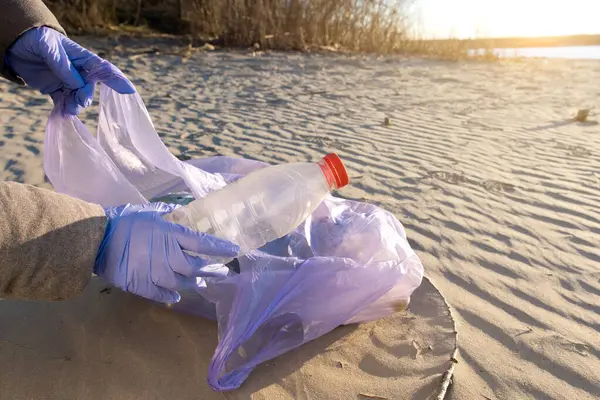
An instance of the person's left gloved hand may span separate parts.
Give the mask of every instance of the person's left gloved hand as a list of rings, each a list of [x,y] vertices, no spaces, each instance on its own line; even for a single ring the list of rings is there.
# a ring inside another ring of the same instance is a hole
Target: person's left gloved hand
[[[95,87],[92,77],[122,94],[131,94],[136,91],[132,84],[117,67],[74,42],[59,32],[47,27],[31,28],[20,36],[5,54],[5,61],[9,68],[24,80],[26,84],[38,90],[44,94],[49,94],[55,103],[63,100],[66,114],[77,115],[82,107],[86,107],[92,104]]]
[[[149,299],[164,303],[176,303],[181,299],[178,290],[186,288],[196,288],[196,276],[211,276],[214,270],[208,265],[215,264],[210,257],[232,258],[238,255],[239,247],[225,240],[203,233],[196,232],[184,227],[164,220],[163,216],[172,211],[177,206],[163,203],[154,203],[147,205],[127,205],[105,209],[108,220],[105,235],[98,252],[94,268],[95,273],[121,289]],[[184,251],[190,251],[203,256],[193,256]]]

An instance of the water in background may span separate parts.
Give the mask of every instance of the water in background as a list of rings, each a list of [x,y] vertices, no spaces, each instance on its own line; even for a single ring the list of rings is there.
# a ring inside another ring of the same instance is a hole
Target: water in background
[[[600,46],[572,46],[568,47],[540,47],[534,48],[494,49],[494,53],[501,57],[538,57],[549,58],[572,59],[587,59],[600,60]],[[484,50],[473,50],[472,54],[480,53]]]

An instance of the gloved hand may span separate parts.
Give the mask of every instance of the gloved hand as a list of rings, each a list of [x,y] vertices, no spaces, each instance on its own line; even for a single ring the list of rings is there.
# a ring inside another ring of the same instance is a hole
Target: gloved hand
[[[161,216],[170,212],[177,206],[163,203],[153,203],[148,205],[127,205],[105,209],[108,220],[105,236],[100,246],[94,268],[95,273],[121,289],[149,299],[164,303],[176,303],[181,299],[178,290],[187,287],[191,288],[196,286],[195,276],[203,275],[203,269],[211,264],[210,258],[203,258],[185,253],[184,249],[204,256],[227,257],[235,257],[239,251],[239,246],[207,234],[195,232],[187,228],[164,220]],[[210,267],[206,273],[210,276]]]
[[[65,104],[65,112],[72,115],[77,115],[81,108],[91,105],[96,85],[90,81],[90,74],[100,76],[99,80],[119,93],[124,94],[131,94],[136,91],[131,83],[117,67],[93,53],[82,47],[57,31],[47,27],[31,28],[20,36],[5,54],[5,63],[30,86],[45,94],[49,94],[55,103],[64,98]]]

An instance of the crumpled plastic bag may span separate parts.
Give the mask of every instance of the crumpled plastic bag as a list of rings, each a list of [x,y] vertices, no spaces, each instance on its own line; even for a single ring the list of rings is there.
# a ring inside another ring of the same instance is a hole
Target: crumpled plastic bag
[[[231,390],[240,386],[255,366],[327,333],[340,325],[382,318],[406,306],[411,294],[421,283],[424,268],[408,242],[402,225],[392,214],[376,206],[328,196],[312,215],[293,232],[237,259],[235,269],[219,264],[197,279],[197,289],[181,292],[183,300],[171,308],[217,320],[219,329],[219,343],[210,364],[208,382],[215,390]],[[50,116],[46,128],[44,158],[44,170],[56,190],[106,207],[127,203],[144,203],[155,198],[184,199],[188,193],[198,198],[266,165],[258,161],[229,157],[213,157],[182,162],[169,153],[157,134],[139,94],[121,95],[102,85],[97,135],[93,136],[78,118],[63,115],[57,106]]]

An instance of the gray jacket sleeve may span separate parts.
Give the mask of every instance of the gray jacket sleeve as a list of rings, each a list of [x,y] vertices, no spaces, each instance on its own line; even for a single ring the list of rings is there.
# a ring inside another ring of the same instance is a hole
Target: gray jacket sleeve
[[[22,33],[34,27],[47,26],[59,31],[64,34],[65,33],[55,17],[52,13],[41,0],[0,0],[0,74],[6,78],[16,83],[23,84],[23,81],[7,68],[4,61],[6,51]]]
[[[101,206],[89,203],[61,194],[27,185],[10,182],[0,182],[0,298],[44,300],[62,300],[81,293],[91,277],[96,254],[104,235],[106,224],[105,213]]]

